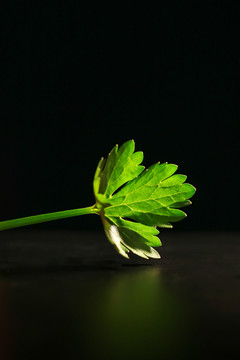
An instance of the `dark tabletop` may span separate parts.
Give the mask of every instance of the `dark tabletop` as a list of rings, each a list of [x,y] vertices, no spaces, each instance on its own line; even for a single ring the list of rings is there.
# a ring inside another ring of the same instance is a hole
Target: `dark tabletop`
[[[0,360],[19,359],[119,359],[216,359],[221,356],[227,360],[235,358],[239,347],[240,293],[240,267],[239,263],[240,247],[240,233],[183,233],[171,230],[161,232],[162,247],[160,251],[162,258],[158,260],[145,260],[132,255],[130,261],[117,254],[102,232],[51,231],[35,230],[30,229],[7,231],[0,234]]]

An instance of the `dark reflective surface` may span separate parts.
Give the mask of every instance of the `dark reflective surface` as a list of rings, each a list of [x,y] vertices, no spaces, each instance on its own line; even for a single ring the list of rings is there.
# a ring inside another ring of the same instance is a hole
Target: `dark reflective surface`
[[[175,359],[204,359],[222,356],[232,360],[238,347],[239,331],[239,302],[240,298],[239,239],[238,234],[163,234],[162,238],[164,245],[160,252],[163,259],[147,261],[134,257],[129,261],[121,258],[107,242],[102,233],[52,232],[12,231],[1,234],[0,247],[0,359],[42,359],[46,358],[87,359],[103,358],[110,359],[149,359],[154,358]]]

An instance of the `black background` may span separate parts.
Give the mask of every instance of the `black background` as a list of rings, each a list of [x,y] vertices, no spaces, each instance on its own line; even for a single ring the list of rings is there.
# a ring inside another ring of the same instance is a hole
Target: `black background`
[[[239,69],[238,9],[231,4],[208,2],[204,5],[187,5],[180,2],[160,2],[158,6],[144,5],[132,8],[128,5],[100,6],[93,5],[83,6],[78,2],[71,2],[63,6],[58,2],[11,2],[3,13],[1,24],[2,71],[1,120],[1,190],[0,215],[2,220],[42,213],[93,205],[92,179],[99,158],[106,155],[113,146],[133,138],[136,142],[136,149],[145,152],[144,165],[148,166],[158,161],[168,161],[179,165],[179,173],[188,174],[188,179],[197,189],[191,208],[187,208],[188,218],[174,227],[179,230],[239,230],[238,210],[238,159],[237,148],[239,140],[239,95],[237,74]],[[88,216],[38,225],[34,228],[101,229],[98,217]]]

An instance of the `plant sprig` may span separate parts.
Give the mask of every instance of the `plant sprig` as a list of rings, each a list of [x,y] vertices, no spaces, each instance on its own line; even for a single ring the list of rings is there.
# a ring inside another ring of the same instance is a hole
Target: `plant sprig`
[[[98,214],[101,218],[105,232],[109,240],[120,254],[127,258],[130,251],[143,258],[160,258],[159,254],[153,247],[162,246],[158,236],[159,232],[156,227],[171,228],[173,222],[181,220],[187,216],[180,208],[191,204],[190,198],[194,195],[196,189],[186,182],[186,175],[176,174],[177,165],[165,163],[157,163],[146,169],[141,165],[143,158],[143,152],[135,152],[135,142],[131,139],[118,148],[118,144],[113,148],[106,159],[101,158],[96,170],[93,182],[93,187],[96,203],[90,207],[44,214],[0,222],[0,230],[9,229],[44,222],[87,214]]]

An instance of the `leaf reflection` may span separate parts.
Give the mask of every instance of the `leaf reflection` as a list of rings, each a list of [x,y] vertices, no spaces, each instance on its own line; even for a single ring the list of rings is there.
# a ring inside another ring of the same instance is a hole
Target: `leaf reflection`
[[[111,279],[105,283],[105,287],[100,288],[92,305],[92,312],[88,324],[90,332],[88,355],[105,357],[108,356],[115,359],[126,358],[126,354],[133,359],[147,359],[151,355],[161,355],[173,357],[180,359],[185,357],[187,348],[186,343],[188,339],[186,325],[186,321],[183,307],[174,294],[169,291],[162,280],[161,273],[159,268],[151,268],[123,272],[115,274]]]

